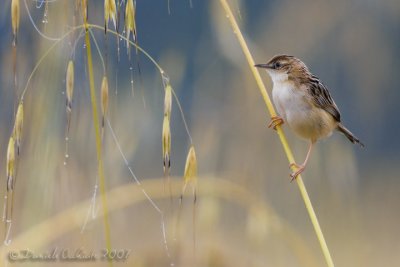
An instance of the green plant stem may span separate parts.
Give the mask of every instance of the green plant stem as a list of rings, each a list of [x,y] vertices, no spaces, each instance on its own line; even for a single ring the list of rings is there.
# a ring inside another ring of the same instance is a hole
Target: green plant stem
[[[90,31],[86,30],[85,39],[87,54],[88,71],[89,77],[90,93],[92,108],[93,115],[93,119],[95,131],[96,146],[98,165],[99,187],[100,192],[102,205],[103,209],[103,218],[105,234],[105,240],[108,251],[111,251],[111,238],[109,221],[107,199],[106,194],[104,170],[103,165],[102,155],[101,140],[99,120],[95,89],[94,80],[92,59],[91,50],[91,44],[90,39],[89,32]],[[109,260],[109,266],[112,266],[112,262]]]
[[[222,6],[226,13],[227,17],[244,53],[250,68],[253,74],[268,110],[271,116],[276,116],[276,113],[260,75],[258,69],[254,67],[255,63],[253,58],[241,32],[239,27],[229,5],[226,0],[219,0]],[[301,175],[299,175],[296,180],[304,202],[318,239],[325,258],[326,262],[329,267],[333,267],[334,264],[322,231],[305,186],[302,179]],[[281,127],[277,126],[277,132],[285,152],[290,164],[295,163],[294,157],[292,152],[289,146],[285,135]],[[296,169],[293,166],[292,169]]]

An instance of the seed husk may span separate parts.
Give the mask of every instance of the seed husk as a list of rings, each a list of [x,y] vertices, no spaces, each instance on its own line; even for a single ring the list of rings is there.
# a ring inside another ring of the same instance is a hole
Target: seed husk
[[[170,84],[167,84],[167,86],[165,88],[164,108],[164,115],[168,115],[167,116],[170,121],[172,106],[172,88]]]
[[[165,113],[164,115],[163,125],[162,134],[162,145],[163,157],[163,161],[164,173],[168,172],[170,168],[170,157],[171,145],[171,141],[170,124],[168,116],[167,117]]]
[[[133,0],[128,0],[126,5],[125,14],[125,28],[127,40],[127,46],[129,50],[129,43],[130,33],[132,32],[134,42],[135,40],[136,42],[136,30],[135,15],[136,9],[135,11],[135,6],[133,2]]]
[[[116,18],[117,16],[116,11],[116,7],[115,0],[105,0],[104,3],[104,7],[105,25],[105,32],[107,32],[107,26],[109,22],[110,18],[113,21],[115,29],[116,29]]]
[[[12,0],[11,5],[11,13],[12,29],[15,40],[19,29],[20,13],[20,5],[19,0]]]
[[[193,181],[197,178],[197,160],[194,146],[192,144],[191,146],[188,153],[185,166],[184,175],[184,183],[186,184]]]
[[[12,134],[9,140],[7,151],[7,162],[6,166],[7,184],[7,191],[13,190],[14,179],[15,171],[15,140],[13,135]]]
[[[68,64],[66,75],[66,89],[67,103],[66,101],[67,108],[72,109],[72,100],[74,88],[74,64],[72,60],[70,60]]]
[[[104,76],[102,80],[101,89],[101,102],[102,120],[102,127],[104,127],[105,122],[105,118],[108,108],[109,91],[108,84],[108,80],[106,76]]]
[[[19,155],[20,151],[21,142],[22,138],[23,120],[23,112],[24,114],[23,107],[23,101],[21,100],[18,106],[15,120],[14,129],[13,133],[14,133],[16,144],[17,142],[17,155]]]

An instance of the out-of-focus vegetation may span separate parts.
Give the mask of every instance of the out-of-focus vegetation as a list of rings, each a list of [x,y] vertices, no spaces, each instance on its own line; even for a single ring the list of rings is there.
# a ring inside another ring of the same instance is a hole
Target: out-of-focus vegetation
[[[103,154],[109,201],[112,248],[130,249],[131,253],[125,264],[132,266],[168,266],[172,261],[177,266],[324,266],[324,261],[297,187],[290,182],[288,164],[276,134],[267,128],[269,117],[238,44],[218,1],[191,1],[170,1],[170,15],[167,1],[151,1],[137,0],[136,21],[139,45],[149,53],[167,73],[181,103],[195,145],[199,172],[195,224],[196,247],[193,254],[192,190],[184,195],[182,213],[176,222],[186,157],[190,144],[177,105],[173,102],[171,117],[171,166],[173,202],[171,207],[168,190],[164,189],[163,172],[162,142],[164,91],[158,71],[146,57],[131,48],[134,89],[132,96],[130,66],[124,41],[120,42],[120,63],[117,59],[116,37],[108,33],[107,50],[109,96],[108,117],[130,165],[143,184],[142,189],[135,185],[107,126],[104,133]],[[304,178],[336,266],[395,266],[399,261],[400,237],[396,227],[399,223],[400,182],[397,167],[400,157],[398,106],[397,75],[400,71],[398,60],[400,56],[400,3],[396,1],[263,1],[230,1],[256,61],[264,62],[277,53],[292,54],[304,60],[329,88],[342,113],[344,123],[366,144],[365,150],[355,147],[339,134],[319,143],[304,174]],[[31,82],[24,100],[24,126],[21,152],[18,161],[11,246],[2,247],[3,257],[10,251],[26,249],[41,253],[57,248],[92,250],[99,253],[105,246],[100,201],[95,219],[90,217],[85,229],[81,234],[98,174],[87,72],[86,53],[82,37],[73,50],[74,41],[67,37],[46,58]],[[0,191],[2,197],[6,189],[6,152],[14,121],[14,92],[10,1],[6,0],[0,12],[0,102]],[[40,36],[30,22],[23,0],[21,0],[17,58],[18,92],[22,91],[34,66],[53,43]],[[47,36],[59,37],[73,26],[73,1],[63,0],[48,2],[47,23],[42,23],[45,4],[26,0],[34,21]],[[65,128],[67,117],[65,110],[65,79],[70,52],[74,51],[75,84],[68,145],[68,160],[65,166]],[[89,22],[104,26],[103,5],[89,0]],[[168,245],[168,252],[164,247],[159,212],[144,198],[143,187],[164,213]],[[304,158],[307,145],[284,127],[297,159]],[[103,69],[100,59],[93,45],[95,83],[99,102]],[[104,31],[93,31],[101,50],[105,54]],[[55,263],[7,263],[11,266],[46,266]],[[108,263],[97,261],[89,263],[73,263],[79,266],[97,266]],[[271,89],[268,75],[262,76]],[[1,264],[9,262],[5,257]]]

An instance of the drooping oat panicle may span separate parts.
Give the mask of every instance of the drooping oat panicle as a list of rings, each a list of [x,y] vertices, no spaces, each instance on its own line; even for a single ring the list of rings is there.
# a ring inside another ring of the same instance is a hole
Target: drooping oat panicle
[[[15,172],[15,140],[13,135],[12,134],[9,140],[7,151],[7,160],[6,167],[7,185],[7,191],[13,191]]]
[[[23,120],[23,112],[24,114],[23,107],[23,101],[21,100],[18,106],[15,120],[14,129],[13,133],[14,135],[17,146],[17,155],[19,155],[20,151],[21,142],[22,138]]]
[[[113,21],[115,29],[117,29],[117,21],[116,23],[117,16],[117,12],[116,7],[115,0],[104,0],[104,8],[105,26],[105,33],[107,33],[107,29],[110,18]]]
[[[11,15],[12,29],[14,38],[13,43],[15,47],[17,40],[17,34],[19,29],[20,13],[20,5],[19,0],[12,0],[11,5]]]
[[[125,28],[127,40],[128,54],[129,52],[129,45],[130,33],[132,33],[134,43],[137,39],[136,30],[135,14],[136,12],[136,1],[135,4],[133,0],[127,0],[125,12]]]
[[[195,182],[195,181],[197,177],[197,160],[195,150],[193,145],[191,145],[186,160],[185,168],[184,173],[184,183],[186,184],[190,182]]]
[[[67,67],[66,78],[66,100],[67,120],[67,131],[69,131],[70,125],[71,116],[72,106],[72,101],[74,89],[74,64],[72,60],[70,60]]]
[[[168,115],[167,116],[170,121],[171,114],[172,104],[172,88],[170,84],[167,84],[167,86],[165,88],[164,108],[164,115]]]
[[[109,91],[108,84],[108,80],[106,76],[104,76],[102,80],[101,89],[101,103],[102,121],[102,128],[104,128],[105,122],[105,118],[108,108]]]
[[[164,114],[163,126],[162,133],[162,144],[163,160],[164,175],[169,175],[170,165],[170,160],[171,142],[170,123],[168,116]]]

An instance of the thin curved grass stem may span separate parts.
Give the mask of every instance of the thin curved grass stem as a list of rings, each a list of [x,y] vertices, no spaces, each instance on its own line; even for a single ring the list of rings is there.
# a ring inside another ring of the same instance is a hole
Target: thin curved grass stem
[[[26,0],[24,0],[24,2],[28,16],[33,26],[38,33],[44,38],[50,41],[59,41],[64,38],[63,37],[63,36],[59,38],[56,38],[45,35],[37,26],[34,21],[29,10]]]
[[[52,49],[69,35],[77,29],[82,28],[82,26],[78,26],[72,28],[67,32],[58,40],[53,43],[41,57],[38,61],[31,73],[28,79],[25,87],[21,95],[21,100],[23,100],[25,94],[28,88],[28,86],[33,76],[43,61],[52,50]]]
[[[125,37],[114,31],[107,28],[107,32],[109,32],[127,41],[132,45],[134,46],[141,52],[157,67],[160,72],[160,74],[164,85],[164,79],[167,77],[164,71],[158,63],[144,50],[138,45]],[[188,127],[183,111],[182,107],[178,98],[175,92],[172,88],[172,92],[177,103],[185,128],[186,131],[190,140],[190,143],[193,144],[193,140]],[[104,28],[97,25],[91,24],[86,25],[90,28],[95,28],[99,30],[104,30]]]
[[[124,36],[120,34],[115,31],[108,28],[107,31],[127,41],[129,41],[130,44],[134,46],[148,58],[159,70],[162,75],[164,72],[164,71],[158,63],[142,48],[135,43],[131,41]],[[92,28],[98,29],[102,31],[104,31],[104,27],[94,24],[87,24],[87,27]]]
[[[219,0],[222,6],[237,38],[244,53],[250,68],[253,74],[268,110],[271,116],[276,116],[276,113],[260,75],[258,69],[254,68],[255,63],[253,58],[248,47],[229,5],[226,0]],[[332,258],[316,215],[301,176],[299,175],[296,180],[304,202],[318,239],[327,264],[329,267],[333,267],[334,265]],[[285,135],[281,127],[277,126],[277,132],[287,157],[290,163],[295,163],[294,157],[292,152],[289,146]]]
[[[23,100],[25,94],[28,88],[30,82],[37,70],[43,61],[54,48],[69,35],[78,29],[83,29],[86,25],[80,25],[73,27],[67,32],[59,39],[54,42],[47,50],[38,61],[31,73],[28,79],[25,87],[23,93],[22,91],[21,100]],[[133,45],[149,59],[156,67],[159,71],[162,79],[163,80],[166,75],[164,71],[158,63],[143,49],[135,43],[129,40],[125,37],[113,30],[107,29],[107,31],[125,40],[129,41],[131,45]],[[174,90],[172,90],[173,94],[178,106],[187,134],[191,144],[193,144],[192,136],[191,135],[184,115],[183,110]],[[99,53],[103,65],[104,73],[105,71],[105,66],[104,59],[100,51],[98,44],[93,35],[92,31],[90,31],[96,47]],[[104,31],[104,28],[98,25],[92,24],[87,24],[89,31],[91,27],[92,28]]]
[[[188,127],[183,111],[182,107],[181,106],[180,102],[176,94],[174,89],[171,90],[175,100],[176,100],[177,105],[181,115],[183,123],[184,123],[185,129],[187,133],[188,137],[190,141],[190,144],[193,145],[193,140]]]

